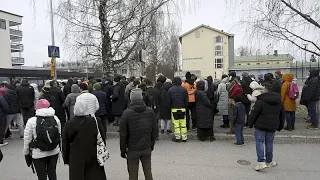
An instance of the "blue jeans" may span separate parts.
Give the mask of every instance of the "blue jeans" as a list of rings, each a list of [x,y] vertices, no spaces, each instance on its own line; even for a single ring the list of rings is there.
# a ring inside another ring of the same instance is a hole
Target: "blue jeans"
[[[257,155],[258,159],[258,162],[264,162],[268,163],[272,162],[273,158],[273,145],[275,132],[268,132],[255,129],[256,148]],[[266,155],[265,157],[265,153],[266,151]],[[264,145],[265,143],[265,147]]]
[[[317,103],[316,101],[312,101],[308,103],[308,108],[310,115],[311,120],[310,120],[312,124],[312,125],[317,126],[318,126],[318,122],[317,109]]]
[[[291,129],[294,127],[295,121],[295,111],[286,111],[286,115],[287,127]]]
[[[243,128],[245,126],[242,124],[235,124],[235,134],[237,142],[237,144],[244,144]]]

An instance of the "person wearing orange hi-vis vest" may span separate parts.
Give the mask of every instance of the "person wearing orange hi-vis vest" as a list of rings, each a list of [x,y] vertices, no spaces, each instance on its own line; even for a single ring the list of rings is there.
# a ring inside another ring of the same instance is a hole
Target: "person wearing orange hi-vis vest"
[[[188,71],[186,74],[186,82],[181,85],[187,90],[188,94],[188,105],[186,111],[187,129],[189,130],[191,129],[190,122],[190,118],[191,116],[192,124],[192,128],[195,132],[196,128],[196,106],[195,97],[195,93],[197,89],[195,79],[196,81],[196,79],[195,75],[191,75],[190,71],[189,73]]]
[[[183,87],[181,85],[182,83],[180,78],[176,76],[172,82],[174,86],[170,88],[168,92],[168,98],[171,111],[172,120],[174,128],[174,133],[175,137],[172,140],[175,142],[182,142],[180,141],[186,142],[187,140],[187,130],[186,113],[186,109],[188,105],[188,94],[187,90]]]

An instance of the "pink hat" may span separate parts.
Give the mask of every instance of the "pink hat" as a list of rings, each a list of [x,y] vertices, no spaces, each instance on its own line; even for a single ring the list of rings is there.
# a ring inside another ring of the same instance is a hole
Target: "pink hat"
[[[45,108],[49,108],[50,106],[50,104],[48,100],[44,99],[41,99],[36,103],[35,108],[36,110]]]

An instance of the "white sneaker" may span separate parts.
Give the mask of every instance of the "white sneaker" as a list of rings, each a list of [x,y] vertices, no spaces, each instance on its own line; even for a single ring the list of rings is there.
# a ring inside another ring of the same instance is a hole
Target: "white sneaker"
[[[0,144],[0,147],[4,147],[4,146],[8,145],[8,142],[4,142],[3,144]]]
[[[256,171],[259,171],[264,169],[268,167],[265,162],[258,162],[257,166],[255,168]]]
[[[278,164],[274,161],[271,162],[266,164],[268,167],[269,168],[276,167]]]

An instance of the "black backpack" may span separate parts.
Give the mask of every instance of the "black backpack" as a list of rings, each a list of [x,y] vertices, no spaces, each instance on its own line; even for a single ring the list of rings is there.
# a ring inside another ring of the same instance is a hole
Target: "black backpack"
[[[54,150],[59,144],[60,146],[60,135],[57,122],[53,116],[49,116],[51,117],[37,117],[37,122],[36,130],[37,138],[33,140],[33,141],[30,146],[32,148],[37,148],[41,150],[42,151],[49,151]]]

